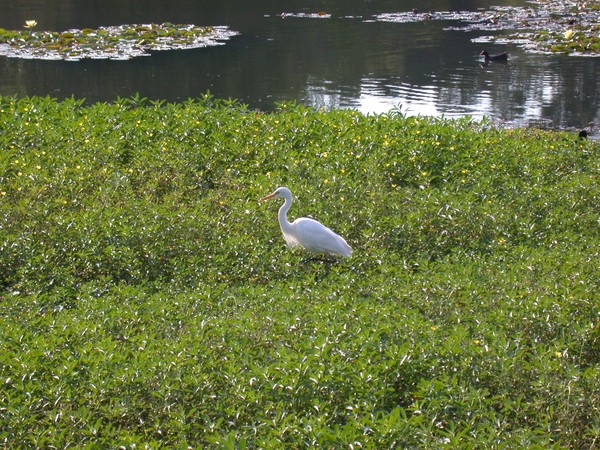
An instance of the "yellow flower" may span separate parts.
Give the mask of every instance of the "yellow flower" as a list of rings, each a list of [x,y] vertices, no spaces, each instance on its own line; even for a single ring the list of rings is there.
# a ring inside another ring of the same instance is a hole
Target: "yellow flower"
[[[574,30],[570,29],[569,29],[564,32],[564,37],[566,40],[570,40],[574,35],[575,34]]]
[[[25,23],[24,27],[30,29],[35,28],[33,27],[37,26],[37,21],[33,20],[27,20]]]

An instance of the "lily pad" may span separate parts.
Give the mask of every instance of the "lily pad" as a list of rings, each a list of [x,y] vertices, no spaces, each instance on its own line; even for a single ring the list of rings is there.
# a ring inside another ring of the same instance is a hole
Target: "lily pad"
[[[332,14],[324,11],[313,12],[284,12],[277,16],[265,15],[265,17],[279,17],[284,19],[291,18],[314,19],[328,19],[332,18]]]
[[[499,6],[479,11],[440,12],[416,11],[381,14],[375,17],[377,21],[404,23],[433,20],[458,21],[458,25],[446,27],[445,30],[475,31],[492,32],[509,31],[501,35],[485,35],[472,40],[475,42],[493,42],[505,44],[509,43],[521,46],[530,51],[549,53],[565,53],[581,56],[600,56],[600,7],[597,3],[585,1],[533,0],[530,7],[521,7]]]
[[[169,23],[158,24],[124,25],[95,29],[85,28],[81,30],[74,29],[61,32],[39,31],[6,31],[0,34],[0,55],[9,57],[33,59],[61,59],[71,61],[83,59],[108,59],[125,60],[141,56],[147,56],[153,51],[189,49],[220,45],[238,33],[224,26],[201,27],[194,25],[176,25]]]

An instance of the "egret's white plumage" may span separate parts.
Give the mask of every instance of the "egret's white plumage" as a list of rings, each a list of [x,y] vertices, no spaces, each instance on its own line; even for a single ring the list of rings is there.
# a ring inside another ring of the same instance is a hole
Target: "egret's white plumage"
[[[280,227],[287,245],[290,247],[300,246],[311,252],[328,254],[337,256],[348,257],[352,255],[352,249],[343,238],[319,222],[310,218],[299,218],[290,223],[287,218],[287,214],[293,201],[291,192],[288,188],[280,187],[272,193],[260,199],[261,201],[273,198],[285,198],[284,204],[280,207],[278,215]]]

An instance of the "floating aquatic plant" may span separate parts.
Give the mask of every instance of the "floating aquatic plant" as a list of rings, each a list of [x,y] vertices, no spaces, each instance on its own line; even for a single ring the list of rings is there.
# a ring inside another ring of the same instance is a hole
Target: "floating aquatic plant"
[[[531,51],[555,53],[567,53],[575,55],[600,56],[600,7],[589,2],[565,2],[554,0],[538,0],[531,2],[532,6],[526,7],[496,6],[489,10],[448,12],[438,11],[410,11],[395,13],[385,13],[375,16],[376,21],[403,23],[435,20],[460,22],[444,29],[449,30],[495,32],[508,30],[509,35],[489,35],[476,38],[473,42],[493,42],[518,44]]]
[[[572,29],[569,29],[563,33],[565,39],[568,40],[572,39],[575,34],[575,33]]]
[[[238,33],[224,26],[203,27],[187,24],[183,25],[167,23],[159,24],[139,24],[102,27],[95,29],[88,28],[67,30],[63,32],[43,31],[31,31],[38,23],[34,20],[28,20],[25,24],[26,31],[0,29],[0,55],[11,57],[34,59],[62,59],[66,60],[95,59],[129,59],[140,56],[147,56],[152,51],[200,48],[208,46],[219,45]]]
[[[24,27],[30,29],[32,29],[37,26],[37,21],[33,20],[27,20],[25,23]]]
[[[600,11],[597,6],[586,2],[561,2],[554,0],[538,0],[531,3],[535,6],[531,8],[512,8],[513,14],[505,14],[505,21],[508,25],[498,29],[515,30],[507,36],[485,36],[473,41],[515,43],[531,51],[546,53],[562,53],[580,56],[600,56]]]
[[[329,19],[333,16],[331,14],[325,11],[319,11],[315,13],[306,12],[294,13],[289,13],[285,12],[280,14],[279,17],[284,19],[289,18],[305,18],[316,19],[314,18],[323,19]],[[265,17],[277,17],[277,16],[265,15]]]

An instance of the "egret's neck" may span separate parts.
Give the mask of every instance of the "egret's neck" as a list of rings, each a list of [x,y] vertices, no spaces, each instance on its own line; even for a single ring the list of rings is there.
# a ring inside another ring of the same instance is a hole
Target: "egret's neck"
[[[292,204],[292,198],[287,196],[286,195],[284,204],[280,208],[278,212],[278,218],[281,230],[285,233],[291,228],[291,224],[287,218],[287,214]]]

